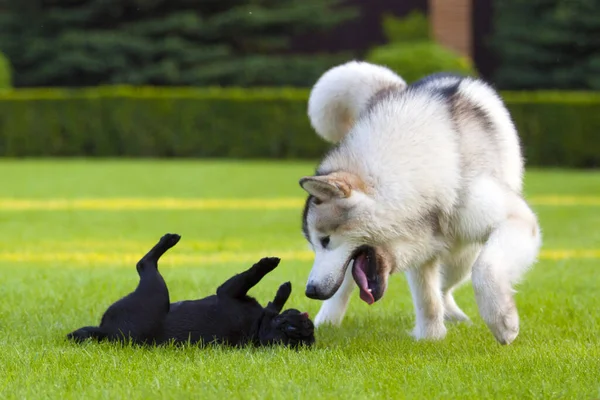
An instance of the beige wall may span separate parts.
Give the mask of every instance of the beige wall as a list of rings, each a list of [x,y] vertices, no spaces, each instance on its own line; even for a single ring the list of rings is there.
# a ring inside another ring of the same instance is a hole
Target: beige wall
[[[472,1],[478,0],[429,0],[429,16],[432,28],[433,36],[437,42],[446,47],[456,51],[465,56],[472,57],[472,36],[471,21]]]

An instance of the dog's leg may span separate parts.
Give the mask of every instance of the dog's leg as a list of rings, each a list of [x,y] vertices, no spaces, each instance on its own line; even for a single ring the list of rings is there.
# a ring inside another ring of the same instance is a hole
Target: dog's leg
[[[462,247],[444,258],[442,268],[442,295],[444,307],[444,316],[446,321],[459,322],[465,322],[470,323],[468,316],[458,307],[453,296],[453,291],[469,278],[472,266],[480,251],[481,246],[476,244]]]
[[[69,339],[78,342],[82,342],[88,339],[102,340],[108,336],[102,328],[98,327],[86,326],[88,327],[83,327],[75,331],[68,334],[67,337]]]
[[[328,324],[335,326],[339,326],[342,322],[350,299],[350,296],[354,288],[354,280],[352,276],[352,265],[349,265],[348,267],[342,284],[336,293],[329,299],[324,301],[318,313],[315,318],[315,326],[318,326]]]
[[[136,266],[140,279],[138,286],[135,292],[137,296],[145,296],[149,298],[146,307],[151,304],[156,304],[158,299],[162,297],[163,301],[166,305],[167,312],[168,312],[170,300],[166,284],[162,276],[158,270],[158,262],[163,254],[178,243],[181,237],[176,234],[164,234],[157,244],[145,255],[139,260]]]
[[[416,320],[415,327],[412,332],[412,336],[417,340],[426,339],[441,339],[445,337],[446,333],[446,328],[444,324],[444,308],[442,299],[439,264],[436,259],[419,267],[413,268],[407,271],[406,274],[411,291],[415,312]]]
[[[541,242],[541,236],[536,217],[522,199],[514,201],[508,213],[509,217],[492,231],[473,267],[472,280],[480,314],[500,344],[510,344],[517,336],[519,332],[519,319],[513,295],[512,284],[516,283],[523,273],[535,262]]]
[[[122,341],[130,338],[137,342],[143,342],[151,340],[160,334],[163,322],[170,308],[170,301],[168,288],[162,276],[158,270],[158,261],[163,254],[180,240],[180,236],[175,234],[165,234],[153,248],[135,264],[140,278],[137,288],[131,293],[111,305],[102,316],[100,327],[110,341]]]
[[[292,288],[290,282],[286,282],[280,286],[273,301],[268,303],[266,308],[273,312],[280,313],[291,294]]]
[[[136,266],[139,275],[141,278],[145,271],[149,270],[152,272],[158,269],[158,262],[160,258],[164,253],[177,244],[180,239],[180,235],[174,234],[165,234],[153,248],[145,255],[139,260]]]
[[[270,258],[264,258],[247,270],[234,276],[221,285],[217,290],[217,295],[221,296],[237,298],[244,297],[250,289],[260,282],[263,277],[277,267],[281,259],[274,257]]]

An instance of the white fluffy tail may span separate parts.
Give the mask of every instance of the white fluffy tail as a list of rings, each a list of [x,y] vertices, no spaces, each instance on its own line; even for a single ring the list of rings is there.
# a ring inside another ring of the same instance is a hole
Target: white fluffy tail
[[[308,115],[312,125],[318,135],[329,142],[337,143],[347,134],[361,113],[368,105],[371,98],[379,92],[392,87],[400,89],[406,87],[406,82],[398,75],[386,67],[358,61],[352,61],[332,68],[324,73],[312,88],[308,104]]]

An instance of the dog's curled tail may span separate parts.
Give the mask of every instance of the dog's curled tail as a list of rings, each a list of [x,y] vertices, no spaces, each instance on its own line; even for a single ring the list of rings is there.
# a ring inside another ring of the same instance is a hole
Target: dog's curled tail
[[[347,134],[361,113],[368,105],[373,96],[384,90],[392,88],[403,89],[407,83],[398,75],[386,67],[358,61],[351,61],[332,68],[325,72],[312,88],[308,103],[308,114],[311,124],[319,136],[329,142],[337,143]]]

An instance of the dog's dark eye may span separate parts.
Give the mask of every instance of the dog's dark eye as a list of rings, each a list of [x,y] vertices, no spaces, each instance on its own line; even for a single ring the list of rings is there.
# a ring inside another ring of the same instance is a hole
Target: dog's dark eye
[[[286,329],[286,331],[291,332],[293,332],[297,330],[297,328],[293,326],[287,326]]]
[[[327,236],[320,239],[320,243],[323,248],[327,248],[330,242],[330,238],[331,237]]]

